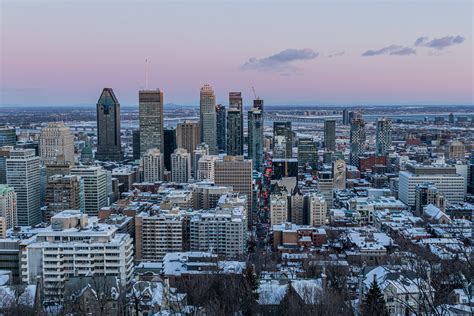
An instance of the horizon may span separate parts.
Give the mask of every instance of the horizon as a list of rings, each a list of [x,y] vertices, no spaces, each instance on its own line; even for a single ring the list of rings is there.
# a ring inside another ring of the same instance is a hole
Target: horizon
[[[164,103],[193,106],[199,103],[199,89],[205,82],[213,86],[218,102],[227,105],[228,91],[242,91],[244,100],[253,100],[252,86],[265,103],[273,105],[323,106],[428,105],[474,105],[472,22],[473,2],[465,0],[447,1],[387,1],[365,0],[355,3],[345,0],[293,1],[274,1],[270,7],[264,2],[240,1],[223,3],[211,0],[201,2],[143,1],[130,6],[126,1],[98,1],[64,2],[51,0],[38,2],[4,0],[1,4],[2,27],[1,86],[0,105],[50,106],[96,104],[103,86],[112,86],[121,104],[132,106],[138,103],[138,90],[148,85],[149,89],[159,88],[164,92]],[[447,23],[439,23],[439,16],[445,17]]]

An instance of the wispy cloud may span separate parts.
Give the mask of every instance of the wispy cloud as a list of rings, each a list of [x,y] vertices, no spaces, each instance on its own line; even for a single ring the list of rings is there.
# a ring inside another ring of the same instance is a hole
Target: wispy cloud
[[[431,39],[430,41],[429,37],[425,36],[420,37],[415,41],[414,45],[417,46],[432,48],[439,50],[455,45],[463,43],[465,39],[462,36],[458,35],[456,36],[447,36],[439,38]]]
[[[371,49],[364,52],[361,56],[367,57],[381,55],[392,55],[405,56],[412,55],[416,54],[416,50],[410,47],[403,46],[399,45],[389,45],[391,46],[384,47],[380,49],[374,50]]]
[[[345,51],[342,51],[334,53],[327,55],[328,59],[329,58],[339,57],[345,55]]]
[[[293,63],[298,61],[311,60],[317,58],[320,54],[309,48],[303,49],[287,49],[273,55],[267,57],[261,58],[257,58],[253,57],[239,67],[243,70],[272,71],[278,71],[293,72],[298,69]]]

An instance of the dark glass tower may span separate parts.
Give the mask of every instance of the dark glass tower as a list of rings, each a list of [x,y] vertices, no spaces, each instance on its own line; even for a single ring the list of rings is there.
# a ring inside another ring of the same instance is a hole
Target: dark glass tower
[[[171,155],[175,150],[177,148],[176,133],[176,129],[172,127],[166,126],[164,129],[164,153],[163,151],[164,159],[164,163],[166,170],[171,171]]]
[[[229,92],[229,108],[227,114],[227,154],[231,156],[238,156],[243,155],[243,108],[242,101],[241,92]]]
[[[16,129],[13,127],[4,126],[0,126],[0,147],[5,146],[15,146],[16,144],[17,137],[16,136]]]
[[[324,121],[324,144],[327,151],[331,151],[334,152],[336,148],[336,121],[333,119],[328,119]]]
[[[135,160],[140,159],[140,130],[138,129],[132,131],[132,137],[133,155],[133,159]]]
[[[293,135],[292,131],[291,122],[273,122],[273,158],[292,158]]]
[[[364,148],[366,140],[365,121],[361,118],[357,118],[352,120],[351,124],[350,133],[350,163],[351,165],[359,167],[359,163],[360,159],[359,158],[364,152]]]
[[[121,145],[120,120],[120,105],[112,89],[110,88],[104,88],[97,104],[97,150],[95,158],[102,161],[118,161],[122,160],[123,156]]]
[[[218,104],[216,107],[216,113],[217,141],[217,145],[219,152],[223,153],[226,152],[226,108],[222,104]]]
[[[263,116],[263,100],[256,99],[253,106],[251,110],[248,111],[248,153],[249,159],[253,160],[253,168],[256,170],[260,170],[263,162],[263,141],[264,143],[263,128],[264,123]]]

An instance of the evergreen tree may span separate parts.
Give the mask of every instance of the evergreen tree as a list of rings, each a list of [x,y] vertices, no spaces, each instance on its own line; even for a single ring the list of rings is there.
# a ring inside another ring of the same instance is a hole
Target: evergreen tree
[[[383,295],[379,287],[377,282],[374,278],[370,288],[361,306],[361,316],[385,316],[389,315]]]

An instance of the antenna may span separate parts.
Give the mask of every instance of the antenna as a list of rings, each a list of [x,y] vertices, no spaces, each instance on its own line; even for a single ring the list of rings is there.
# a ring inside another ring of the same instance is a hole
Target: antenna
[[[145,82],[146,86],[145,84],[145,89],[148,90],[148,63],[149,65],[148,61],[148,57],[145,61]]]

